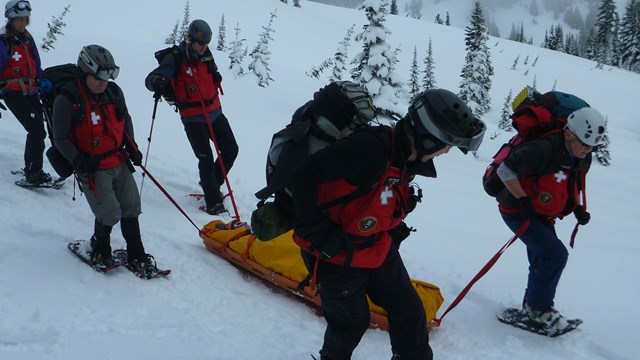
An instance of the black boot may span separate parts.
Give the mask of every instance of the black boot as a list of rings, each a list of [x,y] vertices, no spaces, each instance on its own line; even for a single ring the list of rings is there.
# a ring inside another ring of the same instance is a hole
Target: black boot
[[[101,223],[95,218],[94,225],[94,233],[90,240],[91,248],[91,258],[94,263],[106,263],[111,261],[112,256],[110,244],[110,234],[112,230],[112,226],[105,225]]]
[[[121,218],[121,228],[122,234],[127,244],[127,250],[129,262],[130,261],[142,259],[146,256],[145,251],[141,239],[138,217],[133,217],[129,218]]]

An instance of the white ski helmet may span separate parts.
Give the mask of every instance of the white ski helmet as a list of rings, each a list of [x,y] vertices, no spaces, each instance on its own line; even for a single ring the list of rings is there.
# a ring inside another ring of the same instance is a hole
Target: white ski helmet
[[[26,0],[9,0],[5,6],[5,17],[10,20],[17,19],[15,18],[29,17],[31,12],[30,2]]]
[[[585,144],[593,147],[599,145],[603,140],[605,129],[605,119],[597,110],[590,107],[586,107],[575,111],[568,116],[566,128],[568,129],[574,134]]]

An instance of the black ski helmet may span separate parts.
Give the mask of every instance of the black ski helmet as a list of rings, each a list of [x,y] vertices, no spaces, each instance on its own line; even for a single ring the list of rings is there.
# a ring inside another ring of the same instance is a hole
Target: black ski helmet
[[[96,44],[83,47],[79,55],[77,62],[78,67],[86,74],[91,74],[102,80],[116,79],[119,73],[119,68],[115,63],[115,61],[111,53],[105,48]]]
[[[210,27],[206,21],[199,19],[195,19],[197,20],[192,21],[188,29],[188,34],[191,39],[198,42],[202,44],[207,44],[207,45],[211,42],[212,36],[212,31]]]
[[[429,89],[419,94],[413,99],[409,109],[408,117],[415,134],[423,139],[416,139],[416,148],[434,146],[429,138],[433,137],[445,144],[458,147],[465,154],[469,151],[476,151],[482,142],[486,127],[485,123],[474,116],[471,110],[462,99],[452,92],[444,89]]]

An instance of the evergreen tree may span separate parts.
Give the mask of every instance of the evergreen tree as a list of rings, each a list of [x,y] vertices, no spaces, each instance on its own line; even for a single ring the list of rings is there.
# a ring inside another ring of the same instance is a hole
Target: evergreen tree
[[[313,78],[319,79],[321,74],[333,64],[333,62],[331,58],[326,58],[320,65],[316,66],[312,66],[311,70],[305,72],[306,75],[310,77],[315,77]]]
[[[360,6],[360,9],[364,9],[369,23],[363,26],[363,32],[356,35],[355,40],[363,43],[362,52],[356,55],[352,62],[356,66],[351,70],[353,80],[367,90],[374,100],[381,104],[385,104],[389,103],[398,104],[398,99],[396,98],[397,90],[390,80],[392,76],[390,69],[393,65],[394,55],[386,41],[386,36],[391,32],[384,26],[385,18],[387,14],[388,0],[364,0]]]
[[[570,28],[578,30],[583,28],[584,26],[584,21],[580,12],[576,7],[572,8],[566,12],[563,18],[564,21]]]
[[[445,23],[446,26],[450,26],[451,25],[449,12],[447,10],[446,14]]]
[[[498,124],[498,128],[505,131],[510,132],[514,130],[511,119],[512,109],[511,110],[512,96],[512,90],[511,88],[506,98],[501,111],[501,116]]]
[[[179,42],[179,37],[178,33],[179,29],[179,20],[176,20],[176,22],[172,32],[165,40],[165,44],[174,45]]]
[[[233,73],[237,77],[241,76],[245,74],[245,70],[242,65],[244,58],[247,54],[248,50],[244,45],[245,39],[240,37],[240,30],[239,24],[238,22],[234,30],[235,32],[235,36],[234,40],[230,43],[229,56],[230,61],[229,68]]]
[[[288,3],[288,0],[279,0],[282,2],[286,4]]]
[[[180,42],[187,39],[188,35],[188,29],[191,21],[190,20],[190,5],[189,0],[187,0],[184,10],[182,24],[180,32],[179,37],[176,42]]]
[[[500,34],[499,29],[493,18],[492,18],[487,27],[488,31],[488,34],[495,37],[500,37]]]
[[[423,84],[423,90],[427,90],[429,89],[436,88],[437,86],[434,72],[435,68],[435,64],[433,56],[432,46],[432,42],[430,37],[428,48],[427,55],[424,61],[425,68],[422,82]]]
[[[46,52],[55,48],[53,45],[57,39],[57,35],[64,35],[62,30],[67,24],[63,20],[63,19],[69,11],[70,5],[67,5],[64,9],[60,16],[56,18],[57,17],[52,16],[52,22],[47,24],[48,32],[47,30],[46,36],[42,38],[43,42],[42,41],[41,48]]]
[[[531,2],[529,8],[529,14],[535,17],[536,16],[537,16],[540,14],[538,6],[536,0],[531,0]]]
[[[409,11],[407,16],[410,17],[417,19],[420,19],[422,15],[422,0],[410,0],[409,7]],[[361,7],[363,6],[362,4]]]
[[[603,64],[612,65],[616,65],[615,60],[616,56],[615,51],[615,43],[617,36],[617,31],[619,20],[614,0],[603,0],[598,10],[598,14],[595,24],[596,33],[595,34],[595,47],[596,53],[594,59]]]
[[[417,58],[417,47],[414,47],[413,57],[411,66],[410,71],[409,81],[408,82],[409,92],[412,99],[420,92],[419,79],[419,72]]]
[[[435,21],[433,21],[437,24],[441,24],[440,25],[444,24],[444,22],[441,17],[440,14],[441,13],[438,13],[435,18]]]
[[[294,7],[298,7],[299,8],[301,7],[300,2],[300,0],[293,0],[293,3]]]
[[[620,28],[619,44],[620,52],[620,66],[631,71],[640,72],[640,1],[634,0],[630,0],[626,7],[624,16]]]
[[[609,150],[610,140],[608,134],[608,119],[605,119],[605,130],[601,144],[597,146],[594,152],[595,158],[599,162],[604,166],[609,166],[611,163],[611,156]]]
[[[398,15],[398,11],[397,0],[392,0],[391,3],[390,14],[393,15]]]
[[[519,60],[519,56],[521,55],[518,55],[514,61],[514,63],[512,65],[511,70],[517,70],[517,65]]]
[[[344,38],[339,44],[338,48],[335,53],[333,59],[333,68],[332,73],[330,77],[330,81],[336,81],[345,80],[348,78],[347,73],[347,69],[346,64],[348,57],[348,48],[352,37],[354,32],[355,24],[348,29],[348,30]]]
[[[225,41],[226,31],[224,14],[223,12],[221,19],[221,20],[218,31],[218,41],[216,49],[219,51],[224,51],[225,49]]]
[[[271,35],[274,31],[272,26],[273,22],[276,17],[276,10],[270,14],[270,19],[268,25],[262,27],[263,31],[259,36],[259,40],[255,47],[249,55],[252,59],[247,68],[254,73],[258,79],[258,84],[260,87],[264,87],[268,86],[270,81],[274,81],[271,77],[271,71],[269,67],[269,62],[271,53],[269,49],[269,42],[274,40]]]
[[[491,77],[494,73],[490,58],[490,53],[487,44],[488,39],[487,30],[480,2],[476,0],[471,17],[471,22],[465,29],[465,40],[467,55],[466,53],[465,62],[461,74],[460,90],[459,95],[470,107],[475,114],[479,116],[485,113],[491,109],[491,100],[489,92],[492,83]]]

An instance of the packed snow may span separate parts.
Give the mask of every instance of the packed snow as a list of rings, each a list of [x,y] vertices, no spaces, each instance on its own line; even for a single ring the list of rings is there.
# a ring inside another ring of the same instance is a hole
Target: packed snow
[[[196,229],[147,177],[134,173],[142,190],[143,212],[140,218],[144,245],[160,264],[173,270],[168,278],[144,282],[122,268],[103,276],[71,256],[65,245],[72,240],[90,238],[94,216],[70,178],[61,190],[28,190],[15,186],[10,171],[22,167],[25,132],[10,112],[3,111],[0,124],[0,359],[225,359],[309,359],[321,348],[325,323],[313,308],[270,288],[205,249]],[[517,241],[431,334],[430,343],[437,359],[639,359],[640,345],[635,334],[640,326],[639,287],[640,266],[637,233],[640,164],[637,153],[640,143],[640,129],[636,111],[639,75],[611,67],[598,70],[592,61],[492,37],[488,43],[495,72],[491,93],[493,109],[482,117],[489,127],[477,158],[454,151],[437,159],[438,179],[417,179],[426,196],[406,222],[419,230],[403,243],[401,253],[411,276],[440,286],[445,299],[440,315],[483,265],[512,235],[499,217],[495,201],[483,192],[480,179],[497,148],[512,135],[502,132],[493,140],[505,96],[535,82],[539,91],[558,90],[578,94],[608,117],[612,165],[608,167],[595,163],[587,179],[588,209],[593,216],[589,225],[581,227],[557,293],[556,307],[566,316],[585,320],[577,330],[555,339],[539,336],[499,323],[494,315],[506,306],[519,306],[528,275],[525,247]],[[292,112],[327,82],[329,71],[316,80],[304,73],[332,56],[352,23],[358,33],[366,21],[365,12],[302,1],[299,9],[275,0],[190,0],[191,19],[204,18],[214,30],[214,44],[222,13],[226,22],[226,42],[232,41],[236,23],[250,51],[276,9],[270,67],[273,80],[268,88],[259,87],[252,73],[236,79],[228,69],[228,52],[213,51],[224,78],[223,108],[240,144],[240,154],[229,176],[241,219],[248,221],[257,201],[253,194],[264,185],[264,162],[272,134],[289,123]],[[136,137],[145,155],[148,149],[147,168],[199,228],[215,218],[198,210],[199,203],[186,194],[199,191],[197,165],[177,114],[166,104],[160,102],[151,135],[153,98],[143,85],[146,74],[156,66],[153,52],[166,46],[162,43],[183,15],[182,2],[133,1],[113,0],[108,3],[71,0],[70,12],[65,18],[66,26],[51,52],[41,54],[44,67],[75,61],[82,46],[97,43],[109,49],[122,69],[116,82],[123,88],[135,125]],[[396,71],[408,79],[413,49],[415,45],[422,60],[432,38],[438,86],[457,92],[465,54],[463,30],[408,18],[389,16],[385,24],[391,32],[387,39],[392,48],[402,46]],[[361,360],[390,359],[391,351],[386,331],[368,331],[352,357]],[[53,15],[58,16],[67,2],[34,0],[30,30],[39,44]],[[557,232],[567,242],[576,220],[570,217],[558,222]],[[114,248],[125,244],[116,226],[111,238]],[[350,44],[350,59],[362,49],[360,44]],[[517,56],[521,57],[516,70],[510,69]]]

